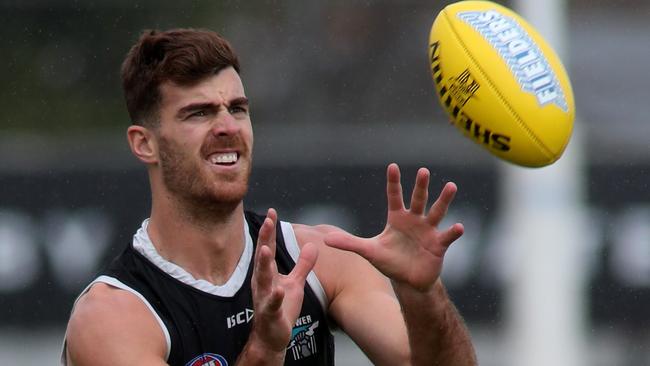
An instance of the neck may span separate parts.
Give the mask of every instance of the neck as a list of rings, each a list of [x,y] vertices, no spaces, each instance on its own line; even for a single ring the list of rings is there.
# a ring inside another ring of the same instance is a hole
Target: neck
[[[167,199],[154,196],[151,216],[148,228],[148,232],[153,244],[160,255],[167,260],[180,266],[197,279],[202,279],[216,285],[222,285],[230,278],[243,252],[245,244],[243,202],[236,203],[229,207],[199,208],[188,208],[165,195]]]

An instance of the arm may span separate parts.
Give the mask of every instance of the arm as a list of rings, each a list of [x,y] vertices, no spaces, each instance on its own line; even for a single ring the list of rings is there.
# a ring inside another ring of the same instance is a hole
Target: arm
[[[391,286],[390,281],[366,260],[355,253],[339,250],[326,246],[323,241],[324,237],[332,233],[342,232],[342,230],[333,226],[325,225],[312,226],[292,224],[299,243],[312,242],[319,246],[319,255],[314,271],[323,287],[328,301],[328,314],[347,335],[359,346],[374,365],[409,365],[410,353],[406,328],[399,304]]]
[[[328,246],[358,253],[385,275],[391,279],[392,286],[399,299],[407,329],[411,360],[414,365],[475,365],[476,361],[471,341],[463,323],[447,296],[439,279],[445,252],[451,243],[463,234],[462,224],[456,224],[445,230],[439,230],[437,227],[444,216],[456,192],[456,186],[450,183],[445,186],[438,199],[425,215],[425,209],[428,197],[429,172],[425,169],[419,169],[409,209],[404,208],[399,169],[396,164],[391,164],[387,171],[388,220],[384,231],[375,237],[367,239],[356,237],[342,231],[329,233],[324,240]]]
[[[431,290],[424,293],[406,286],[394,286],[401,305],[408,331],[409,343],[412,350],[412,365],[476,365],[477,362],[469,334],[460,316],[448,297],[440,279]]]
[[[164,335],[160,326],[144,303],[134,295],[126,291],[103,284],[95,284],[77,303],[71,316],[66,334],[66,348],[68,365],[81,366],[137,365],[158,366],[165,365],[166,343]]]

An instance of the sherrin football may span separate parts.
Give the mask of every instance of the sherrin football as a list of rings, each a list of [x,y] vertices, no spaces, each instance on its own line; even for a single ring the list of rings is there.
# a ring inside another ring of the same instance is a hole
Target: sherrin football
[[[498,4],[487,1],[461,1],[447,6],[438,14],[431,28],[429,47],[429,56],[431,71],[439,100],[457,128],[466,136],[498,157],[515,164],[530,167],[540,167],[548,165],[560,158],[571,137],[575,112],[574,100],[569,78],[558,56],[537,31],[516,13]]]

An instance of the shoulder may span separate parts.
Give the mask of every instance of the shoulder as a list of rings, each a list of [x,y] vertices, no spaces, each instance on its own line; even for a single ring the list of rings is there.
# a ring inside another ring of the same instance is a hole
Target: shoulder
[[[356,257],[356,254],[335,249],[330,247],[325,244],[324,240],[327,235],[338,232],[344,232],[344,230],[336,226],[323,224],[324,225],[308,225],[292,223],[291,225],[299,246],[301,247],[310,242],[316,244],[319,248],[319,256],[322,255],[340,257],[340,259],[348,258],[349,261]]]
[[[79,322],[87,321],[99,318],[112,318],[121,319],[137,315],[149,314],[151,316],[149,309],[146,306],[136,295],[122,289],[103,283],[95,283],[87,292],[81,296],[75,305],[71,318],[71,324],[75,325]]]
[[[92,286],[76,303],[69,321],[66,336],[67,352],[75,365],[125,364],[147,359],[163,361],[166,355],[166,340],[163,332],[154,316],[144,302],[134,294],[102,283],[97,283]],[[96,353],[98,349],[103,350],[101,356]]]
[[[342,229],[332,225],[323,224],[321,225],[309,225],[293,223],[291,224],[299,242],[302,240],[307,240],[305,243],[311,241],[315,242],[320,241],[322,242],[325,236],[330,233],[343,231]],[[303,243],[300,245],[305,245]]]

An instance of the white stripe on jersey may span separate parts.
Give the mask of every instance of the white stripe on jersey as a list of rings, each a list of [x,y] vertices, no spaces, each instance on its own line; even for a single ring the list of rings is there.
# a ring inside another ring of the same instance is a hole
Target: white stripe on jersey
[[[291,223],[282,221],[280,222],[286,247],[293,261],[297,263],[300,253],[300,249]],[[314,272],[312,270],[308,275],[306,280],[312,290],[318,299],[323,309],[324,313],[327,313],[327,304],[328,304],[326,295],[321,283]]]

